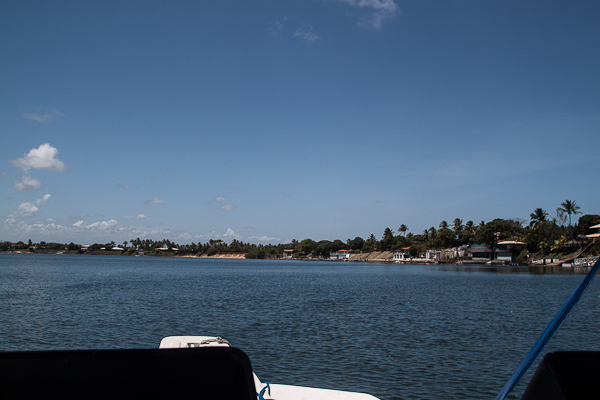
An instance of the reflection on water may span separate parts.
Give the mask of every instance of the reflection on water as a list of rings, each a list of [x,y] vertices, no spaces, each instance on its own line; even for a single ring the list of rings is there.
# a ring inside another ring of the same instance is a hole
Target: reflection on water
[[[574,268],[547,268],[349,263],[247,260],[219,260],[133,257],[0,254],[0,350],[157,347],[162,337],[173,335],[204,335],[224,337],[247,353],[259,378],[272,382],[368,392],[382,399],[470,399],[493,398],[582,279]],[[598,349],[600,289],[595,281],[549,345],[547,349]]]

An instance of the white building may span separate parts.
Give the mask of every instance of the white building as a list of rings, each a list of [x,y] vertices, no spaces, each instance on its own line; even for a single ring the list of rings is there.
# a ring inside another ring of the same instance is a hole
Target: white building
[[[409,261],[411,258],[408,251],[408,247],[407,247],[400,250],[398,250],[394,251],[393,258],[392,258],[394,262],[407,261]]]
[[[335,261],[345,261],[349,260],[349,250],[343,250],[343,249],[336,252],[330,253],[330,258],[328,259]]]

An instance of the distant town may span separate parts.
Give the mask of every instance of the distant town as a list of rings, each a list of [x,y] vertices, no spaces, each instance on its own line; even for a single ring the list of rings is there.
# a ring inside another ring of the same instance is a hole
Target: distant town
[[[590,214],[583,215],[575,201],[567,200],[556,209],[556,215],[551,217],[545,209],[537,208],[531,213],[529,221],[517,219],[495,219],[489,222],[482,221],[477,223],[456,218],[450,223],[442,220],[437,228],[432,227],[420,233],[412,233],[407,225],[401,224],[396,230],[397,234],[389,227],[384,229],[381,239],[372,234],[366,240],[358,236],[353,239],[315,241],[308,238],[300,241],[294,240],[287,244],[267,245],[245,243],[234,239],[230,244],[212,239],[205,243],[176,244],[167,239],[157,241],[137,238],[119,243],[114,242],[87,244],[40,242],[0,242],[0,251],[22,253],[70,254],[231,258],[330,260],[335,261],[363,261],[409,263],[469,263],[492,264],[565,266],[576,265],[585,266],[595,261],[600,253],[600,215]],[[572,217],[581,214],[576,224],[572,224]]]

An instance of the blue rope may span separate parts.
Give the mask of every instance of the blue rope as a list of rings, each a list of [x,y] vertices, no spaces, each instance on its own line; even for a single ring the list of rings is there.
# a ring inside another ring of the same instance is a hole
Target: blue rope
[[[270,385],[268,381],[266,381],[265,384],[266,386],[262,388],[262,389],[258,394],[257,392],[258,400],[265,400],[263,396],[264,396],[265,391],[269,390],[268,391],[269,396],[271,395],[270,390]]]
[[[600,268],[600,257],[583,280],[569,298],[551,322],[530,351],[496,397],[495,400],[503,400],[516,385],[530,367],[565,319],[582,296],[586,289],[598,272]]]

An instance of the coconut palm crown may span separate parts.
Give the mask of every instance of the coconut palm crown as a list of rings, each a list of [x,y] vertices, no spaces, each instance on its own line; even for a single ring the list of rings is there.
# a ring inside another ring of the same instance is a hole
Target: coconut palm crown
[[[530,218],[531,220],[530,225],[533,229],[537,229],[543,225],[547,222],[548,213],[544,210],[541,208],[537,208],[534,212],[530,214]]]
[[[571,200],[565,200],[565,202],[561,203],[561,206],[557,208],[557,213],[560,215],[568,214],[569,220],[569,228],[571,237],[571,241],[573,241],[572,227],[571,220],[571,215],[574,214],[582,214],[580,210],[580,207],[576,205],[576,202]]]

